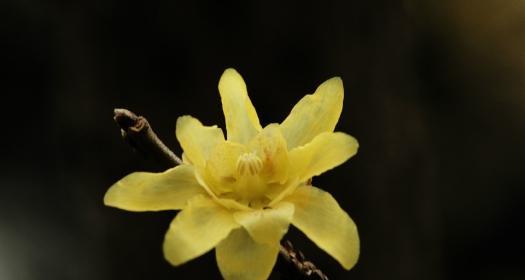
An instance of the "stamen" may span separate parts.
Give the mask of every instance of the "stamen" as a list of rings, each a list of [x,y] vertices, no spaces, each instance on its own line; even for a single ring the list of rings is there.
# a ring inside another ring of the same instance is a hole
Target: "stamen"
[[[263,166],[262,160],[257,156],[255,152],[250,152],[252,153],[245,153],[240,156],[239,157],[237,161],[237,172],[241,175],[256,175],[259,173]]]

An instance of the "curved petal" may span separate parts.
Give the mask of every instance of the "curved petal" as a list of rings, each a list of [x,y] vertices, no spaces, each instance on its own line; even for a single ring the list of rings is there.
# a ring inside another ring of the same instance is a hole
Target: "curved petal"
[[[217,203],[227,209],[230,209],[230,211],[247,211],[251,209],[251,208],[235,200],[230,198],[218,197],[216,193],[214,188],[209,186],[210,179],[205,169],[204,172],[199,172],[198,169],[195,173],[197,180],[203,187],[209,196]]]
[[[137,172],[131,174],[116,182],[106,193],[104,197],[104,205],[111,206],[130,211],[148,211],[171,210],[183,209],[187,201],[197,195],[206,193],[202,186],[196,180],[193,167],[189,165],[181,165],[161,173]]]
[[[262,175],[266,177],[269,182],[274,182],[283,183],[288,177],[288,172],[289,164],[287,144],[283,136],[279,124],[270,124],[263,129],[249,144],[249,147],[257,152],[257,154],[261,159],[263,163]]]
[[[229,181],[235,176],[237,171],[237,161],[240,156],[247,151],[246,147],[243,145],[235,142],[229,141],[224,141],[216,146],[216,147],[209,157],[206,168],[208,169],[209,173],[213,175],[216,179]]]
[[[230,68],[225,70],[220,79],[218,87],[221,98],[223,110],[225,117],[227,132],[227,139],[235,142],[246,143],[250,140],[262,129],[255,109],[248,95],[244,80],[236,70]]]
[[[176,136],[184,152],[185,158],[195,165],[200,166],[204,166],[207,159],[217,144],[224,141],[224,136],[222,130],[216,126],[203,126],[199,120],[190,116],[182,116],[177,119],[176,130]]]
[[[318,135],[309,143],[303,146],[298,147],[289,152],[290,161],[294,163],[292,166],[292,173],[299,178],[301,182],[313,176],[316,176],[343,163],[351,157],[356,154],[359,146],[357,140],[350,135],[340,132],[333,133],[329,132],[325,132]]]
[[[324,82],[316,89],[315,93],[304,97],[296,104],[289,115],[281,125],[284,137],[286,138],[288,145],[288,149],[303,145],[311,141],[318,134],[324,132],[332,132],[336,126],[342,110],[344,93],[342,80],[338,77],[334,77]]]
[[[279,244],[279,242],[283,236],[287,231],[294,212],[294,207],[292,203],[282,202],[269,209],[263,209],[251,211],[239,212],[234,213],[234,219],[245,228],[254,240],[259,243],[265,243],[270,245]]]
[[[300,183],[297,178],[291,178],[291,180],[287,181],[287,183],[281,186],[281,188],[269,191],[267,197],[271,200],[268,204],[268,206],[272,207],[277,204],[281,202],[282,199],[295,191],[295,189],[305,183]]]
[[[309,186],[304,186],[296,189],[294,193],[284,199],[294,204],[295,208],[292,224],[301,230],[309,238],[321,248],[333,257],[347,270],[353,267],[358,260],[360,243],[356,226],[352,220],[329,193],[315,187]]]
[[[216,247],[216,258],[219,269],[222,275],[225,280],[266,280],[269,276],[276,262],[279,250],[279,244],[270,245],[255,242],[246,231],[245,229],[241,228],[231,232],[229,236]]]
[[[176,217],[171,223],[168,231],[165,236],[163,247],[165,258],[173,265],[179,265],[203,254],[215,247],[218,243],[229,235],[231,231],[239,226],[233,219],[232,213],[205,196],[198,196],[188,202],[188,205]]]

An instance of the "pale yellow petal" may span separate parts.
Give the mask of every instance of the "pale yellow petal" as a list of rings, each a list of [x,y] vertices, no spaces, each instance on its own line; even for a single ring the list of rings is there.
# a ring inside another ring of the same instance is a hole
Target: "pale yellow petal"
[[[104,201],[105,205],[111,206],[130,211],[147,211],[174,210],[183,208],[188,200],[199,194],[206,193],[202,186],[196,180],[193,167],[189,165],[181,165],[161,173],[137,172],[131,174],[118,181],[107,191],[104,197]]]
[[[333,257],[346,269],[352,268],[358,260],[360,248],[359,238],[356,226],[353,221],[330,194],[322,190],[312,186],[303,186],[296,189],[294,193],[284,199],[294,204],[295,208],[292,224],[301,230],[309,238],[321,248]]]
[[[237,212],[234,215],[235,220],[244,227],[255,241],[259,243],[266,243],[271,245],[278,244],[283,236],[287,231],[294,212],[294,207],[292,203],[282,202],[269,209],[262,209],[249,211]]]
[[[289,152],[290,161],[294,164],[290,167],[293,168],[292,172],[301,182],[313,176],[316,176],[341,164],[356,154],[359,146],[357,140],[351,136],[341,132],[332,133],[330,132],[326,132],[320,134],[307,144],[296,148]]]
[[[272,207],[278,203],[280,203],[283,198],[294,192],[297,187],[305,183],[300,183],[297,178],[292,178],[291,180],[287,181],[287,183],[283,185],[278,189],[271,190],[269,191],[267,197],[271,200],[269,201],[268,206]]]
[[[232,230],[240,226],[233,219],[232,213],[212,200],[204,196],[198,196],[189,201],[187,206],[181,211],[171,223],[168,231],[165,236],[163,247],[165,258],[173,265],[179,265],[197,257],[207,252],[216,246],[221,241],[229,235]]]
[[[216,247],[216,258],[219,269],[222,275],[225,280],[266,280],[269,276],[276,262],[279,250],[279,244],[270,245],[263,243],[257,243],[252,239],[245,229],[241,228],[231,232],[229,236]]]
[[[257,154],[261,159],[263,163],[263,168],[261,171],[261,175],[267,178],[267,182],[276,182],[283,183],[288,177],[288,172],[289,164],[287,144],[283,136],[279,124],[270,124],[264,128],[264,130],[257,135],[248,145],[250,149],[257,152]]]
[[[195,171],[197,181],[203,186],[209,196],[217,203],[227,209],[229,209],[232,211],[246,211],[251,209],[251,208],[231,198],[218,197],[214,190],[213,186],[210,186],[209,182],[213,180],[208,177],[210,177],[205,170],[200,170]]]
[[[224,141],[216,146],[214,150],[211,154],[206,167],[208,169],[209,173],[217,179],[227,181],[232,179],[236,174],[238,158],[247,151],[245,146],[235,142],[229,141]]]
[[[224,136],[222,130],[216,126],[203,126],[199,120],[190,116],[183,116],[178,118],[176,128],[176,136],[183,150],[186,160],[197,166],[204,166],[207,159],[217,144],[224,141]]]
[[[218,88],[220,93],[223,110],[225,117],[227,132],[227,139],[239,143],[247,143],[262,129],[255,109],[248,95],[246,86],[244,81],[240,74],[235,70],[231,68],[225,70],[225,71],[221,77]]]
[[[244,145],[230,141],[223,141],[217,145],[206,163],[205,168],[199,168],[198,173],[200,177],[204,181],[206,186],[216,195],[220,195],[224,193],[232,192],[235,183],[236,167],[238,157],[244,153],[245,149]]]
[[[343,104],[343,85],[342,81],[339,77],[335,77],[328,80],[321,84],[317,89],[314,94],[305,96],[295,105],[290,114],[281,125],[283,134],[288,144],[288,149],[303,145],[309,142],[320,133],[333,131],[337,123],[341,113]]]

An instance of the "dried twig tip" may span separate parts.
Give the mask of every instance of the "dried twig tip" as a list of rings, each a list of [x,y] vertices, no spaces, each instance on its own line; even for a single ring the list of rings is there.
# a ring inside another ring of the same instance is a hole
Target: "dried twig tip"
[[[145,155],[151,155],[171,167],[182,163],[181,159],[176,156],[157,136],[150,126],[146,118],[139,116],[132,112],[126,109],[116,108],[114,111],[114,119],[121,129],[121,132],[124,139],[134,148]]]

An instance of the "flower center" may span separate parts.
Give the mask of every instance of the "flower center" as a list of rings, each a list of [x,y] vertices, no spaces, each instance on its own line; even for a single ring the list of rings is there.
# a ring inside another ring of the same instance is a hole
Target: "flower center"
[[[261,159],[257,156],[255,152],[251,152],[249,153],[245,153],[240,156],[239,157],[236,164],[237,172],[240,176],[248,175],[252,175],[252,176],[256,175],[260,172],[263,167],[263,163]]]

